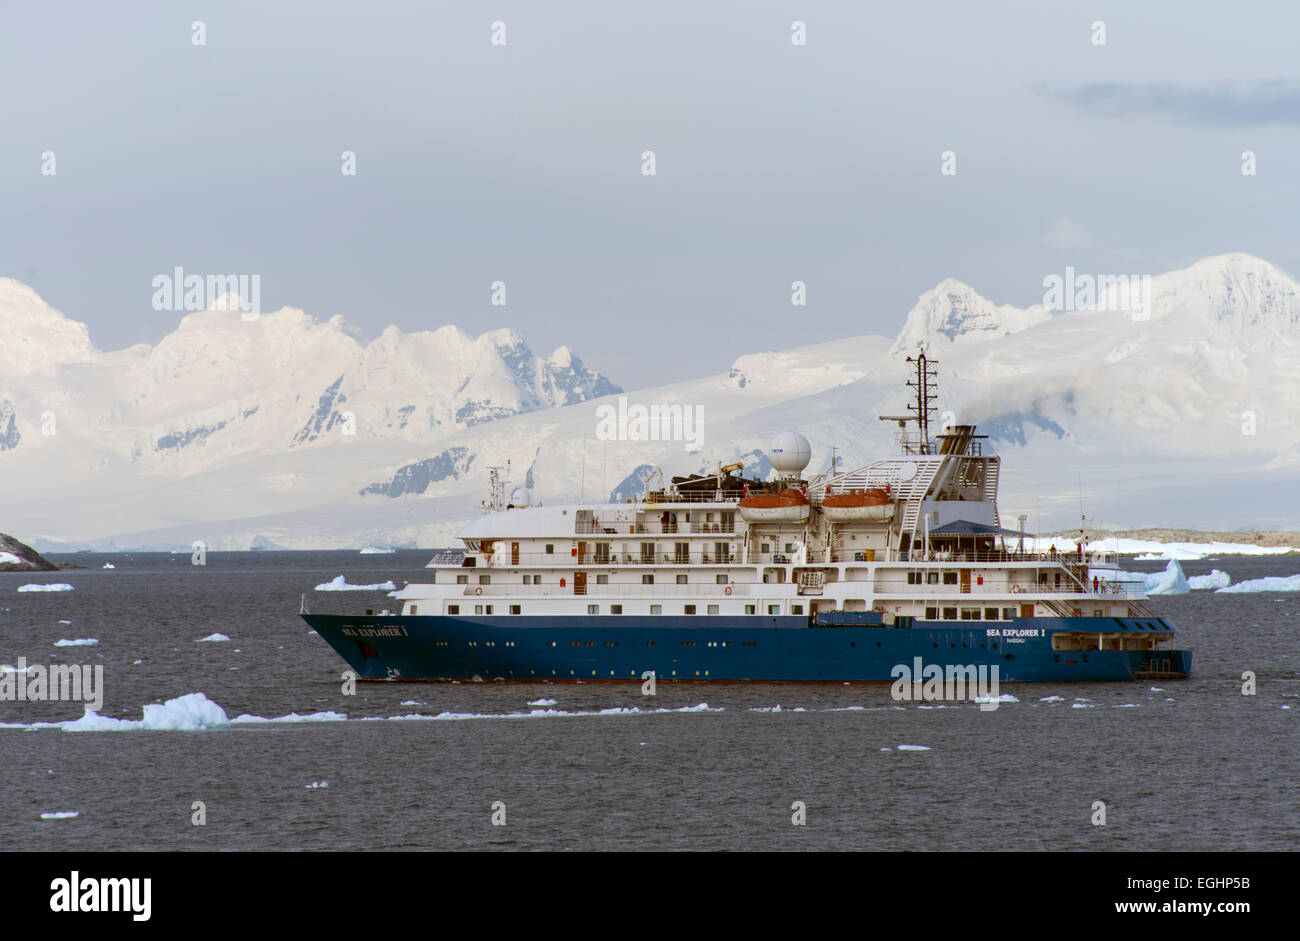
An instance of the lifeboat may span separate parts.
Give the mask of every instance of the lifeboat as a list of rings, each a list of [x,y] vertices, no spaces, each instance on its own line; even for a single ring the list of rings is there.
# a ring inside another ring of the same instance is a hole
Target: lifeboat
[[[869,521],[880,522],[891,520],[896,508],[890,489],[873,488],[826,496],[822,503],[822,512],[828,520],[839,523]]]
[[[739,511],[743,519],[749,522],[800,522],[808,519],[810,512],[809,502],[804,494],[797,490],[787,489],[775,494],[754,494],[743,497],[739,503]]]

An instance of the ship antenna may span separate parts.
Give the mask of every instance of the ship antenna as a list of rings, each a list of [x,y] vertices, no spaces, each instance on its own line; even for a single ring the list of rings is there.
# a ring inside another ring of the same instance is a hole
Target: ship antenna
[[[907,357],[907,362],[916,364],[916,378],[906,383],[915,389],[916,399],[915,403],[907,407],[912,412],[917,423],[919,436],[918,454],[931,454],[929,430],[930,417],[934,409],[933,403],[937,397],[937,361],[929,360],[922,348],[917,357]]]

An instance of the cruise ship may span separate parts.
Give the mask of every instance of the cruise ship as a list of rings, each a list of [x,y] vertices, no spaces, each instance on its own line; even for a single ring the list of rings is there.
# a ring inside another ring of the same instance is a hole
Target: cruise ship
[[[643,496],[623,503],[539,505],[493,470],[484,513],[457,533],[463,548],[438,553],[427,566],[428,578],[391,593],[401,608],[350,614],[302,614],[360,678],[404,680],[603,681],[766,681],[893,682],[899,663],[963,669],[998,666],[1001,681],[1118,681],[1188,677],[1192,652],[1175,648],[1176,628],[1147,608],[1141,584],[1120,581],[1115,554],[1087,551],[1084,530],[1072,552],[1036,552],[1030,534],[1004,526],[996,504],[1002,462],[970,425],[948,426],[932,436],[936,369],[923,352],[908,359],[910,402],[904,414],[879,418],[898,424],[896,454],[853,469],[804,476],[812,455],[807,440],[794,431],[777,434],[769,451],[771,480],[747,479],[740,463],[664,482],[662,472],[649,476]]]

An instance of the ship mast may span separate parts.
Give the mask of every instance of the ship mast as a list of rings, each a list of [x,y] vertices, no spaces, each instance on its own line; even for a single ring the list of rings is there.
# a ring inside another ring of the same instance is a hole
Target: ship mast
[[[934,402],[937,398],[937,361],[927,358],[923,348],[916,357],[907,356],[906,361],[915,365],[916,376],[905,383],[915,391],[915,401],[906,407],[910,414],[903,416],[877,416],[881,421],[897,421],[901,431],[903,453],[932,454],[929,430],[931,415],[935,411]],[[918,439],[915,451],[906,433],[906,425],[909,421],[917,423]]]

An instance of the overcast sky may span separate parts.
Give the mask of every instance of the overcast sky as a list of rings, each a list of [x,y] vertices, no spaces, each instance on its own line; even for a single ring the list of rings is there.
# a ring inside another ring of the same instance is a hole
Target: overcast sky
[[[905,3],[755,2],[346,2],[0,3],[0,273],[28,283],[108,349],[161,338],[180,316],[150,307],[158,273],[260,274],[263,310],[297,306],[321,320],[341,313],[370,338],[391,322],[408,331],[453,323],[473,333],[514,326],[540,355],[564,343],[619,384],[633,389],[725,370],[737,355],[865,333],[895,334],[917,296],[952,275],[999,303],[1036,304],[1048,272],[1158,273],[1213,254],[1242,250],[1300,272],[1300,85],[1296,60],[1300,7],[1281,3],[1107,2]],[[807,282],[807,307],[791,307],[790,283]],[[491,306],[491,283],[507,283],[507,306]],[[791,44],[792,21],[807,23],[807,46]],[[956,152],[956,176],[941,175],[941,153]],[[1257,175],[1242,175],[1242,151],[1256,152]],[[356,176],[341,173],[342,151],[356,153]],[[641,174],[644,150],[656,152],[656,176]],[[495,20],[506,23],[505,46],[490,43]],[[1094,21],[1105,22],[1105,46],[1093,45]],[[44,152],[55,153],[55,175],[41,174]],[[193,45],[193,21],[203,21],[206,45]]]

